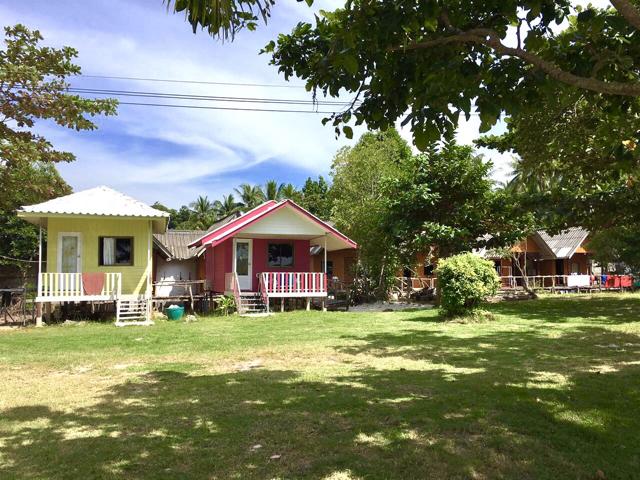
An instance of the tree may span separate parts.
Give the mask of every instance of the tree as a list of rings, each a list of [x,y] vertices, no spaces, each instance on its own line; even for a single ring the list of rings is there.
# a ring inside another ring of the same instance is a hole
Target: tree
[[[245,29],[252,31],[256,28],[261,18],[266,23],[270,15],[271,7],[275,4],[275,0],[164,0],[170,10],[173,3],[173,12],[180,13],[184,12],[186,18],[192,27],[194,33],[200,28],[205,29],[211,36],[225,40],[233,39],[238,31]],[[309,5],[314,0],[306,0]]]
[[[214,203],[214,209],[216,213],[217,220],[220,220],[240,211],[241,206],[242,205],[235,201],[233,194],[224,195],[222,201],[216,200]]]
[[[394,240],[388,229],[383,228],[389,217],[388,204],[385,199],[384,179],[398,177],[401,173],[401,166],[411,158],[411,149],[394,129],[390,129],[385,132],[365,133],[353,148],[343,147],[337,154],[333,162],[331,174],[333,181],[332,189],[334,201],[332,217],[338,228],[359,244],[360,261],[365,272],[372,281],[372,288],[379,297],[387,294],[389,283],[393,278],[399,265]]]
[[[76,130],[91,130],[97,127],[89,118],[101,114],[112,115],[116,110],[116,101],[87,99],[68,93],[66,78],[80,73],[80,67],[72,63],[78,52],[69,46],[59,49],[38,46],[43,37],[37,30],[30,30],[21,24],[5,28],[5,48],[0,51],[0,255],[21,259],[34,259],[37,254],[37,229],[16,217],[15,210],[21,206],[42,202],[71,192],[70,188],[59,175],[52,163],[75,160],[73,153],[56,150],[48,140],[33,130],[38,120],[50,121],[60,126]],[[22,268],[26,264],[17,262]]]
[[[279,201],[282,197],[282,191],[285,184],[279,183],[275,180],[268,180],[265,184],[262,190],[262,197],[266,200],[274,200]]]
[[[301,205],[306,209],[318,217],[326,220],[331,218],[331,212],[333,204],[333,200],[330,191],[329,185],[321,174],[316,181],[308,177],[301,191]]]
[[[241,206],[242,210],[247,211],[261,204],[264,200],[264,193],[260,187],[252,185],[246,183],[242,183],[239,187],[234,189],[240,198]]]
[[[207,196],[199,196],[195,201],[190,204],[193,214],[190,222],[192,228],[199,229],[206,229],[214,223],[216,215],[216,212],[213,204],[209,200]]]
[[[617,264],[623,264],[628,268],[635,273],[640,272],[640,228],[635,225],[622,225],[597,232],[589,239],[589,249],[592,253],[594,260],[600,264],[605,266],[610,263]]]
[[[347,125],[352,119],[373,129],[386,129],[400,119],[411,126],[416,146],[424,151],[434,140],[452,137],[460,114],[470,115],[474,110],[479,112],[482,131],[487,131],[503,113],[516,114],[522,103],[555,94],[555,87],[564,87],[578,92],[601,95],[613,103],[622,104],[640,97],[640,6],[633,0],[612,0],[613,9],[602,10],[591,7],[580,11],[568,0],[506,0],[486,2],[441,1],[353,0],[346,3],[344,8],[316,16],[315,24],[300,22],[290,34],[282,34],[263,50],[273,56],[271,62],[288,79],[294,75],[305,80],[308,90],[332,96],[349,92],[355,97],[348,108],[323,121],[332,121],[337,134],[342,123],[345,135],[352,134]],[[566,19],[572,27],[559,34],[553,30]],[[514,31],[515,42],[511,45],[507,39],[509,31]]]
[[[441,258],[478,248],[490,246],[509,245],[522,238],[523,232],[515,228],[519,222],[516,202],[506,191],[495,191],[490,175],[492,165],[474,152],[472,147],[448,143],[439,149],[431,148],[426,153],[409,158],[402,163],[401,175],[388,179],[384,195],[389,213],[385,220],[385,226],[404,259],[411,262],[417,253],[428,251],[433,246],[437,246],[437,255]]]
[[[0,191],[4,192],[0,197],[0,264],[12,264],[26,270],[30,261],[37,261],[38,247],[38,229],[16,216],[16,209],[22,206],[39,203],[59,196],[71,193],[71,188],[59,175],[54,165],[47,162],[32,162],[30,163],[21,163],[7,172],[3,172],[1,177]],[[3,165],[0,170],[7,169]]]
[[[55,150],[52,144],[43,137],[32,130],[37,120],[50,120],[61,126],[76,130],[92,130],[97,127],[89,118],[100,114],[115,115],[117,102],[111,99],[88,99],[68,93],[67,76],[80,74],[80,67],[72,63],[78,52],[69,46],[57,49],[37,45],[43,38],[40,32],[18,24],[12,27],[5,27],[5,49],[0,51],[0,156],[3,168],[2,174],[10,177],[14,168],[24,167],[34,161],[51,162],[71,161],[75,159],[72,153]]]
[[[292,200],[297,203],[301,201],[301,194],[292,183],[282,185],[280,195],[282,199],[288,199]]]

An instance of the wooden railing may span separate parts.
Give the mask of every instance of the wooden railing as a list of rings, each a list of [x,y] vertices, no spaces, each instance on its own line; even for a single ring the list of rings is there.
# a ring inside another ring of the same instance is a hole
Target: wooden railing
[[[315,272],[264,272],[260,274],[261,292],[268,297],[297,297],[301,298],[308,297],[322,297],[327,296],[327,277],[325,273]]]
[[[58,300],[91,298],[98,297],[102,299],[118,299],[121,295],[121,290],[122,276],[120,272],[112,273],[105,273],[104,284],[100,295],[86,295],[84,291],[82,279],[82,273],[72,273],[44,272],[40,274],[38,285],[38,297],[44,299],[54,299]]]
[[[225,274],[225,292],[232,292],[235,300],[237,312],[241,314],[243,313],[243,310],[241,296],[242,293],[239,284],[237,273],[233,272]]]
[[[560,290],[565,289],[607,289],[630,288],[633,286],[633,277],[626,275],[606,275],[605,281],[601,275],[576,274],[574,275],[542,275],[520,276],[516,275],[500,276],[501,287],[504,289],[517,288],[522,288],[526,282],[529,288],[534,289],[556,289]],[[437,287],[437,277],[396,277],[396,285],[399,290],[404,293],[408,293],[417,292],[426,289],[433,289]]]
[[[628,275],[605,275],[604,281],[602,275],[576,274],[578,275],[548,275],[522,276],[504,276],[500,277],[503,288],[513,288],[522,287],[526,281],[529,287],[533,289],[537,288],[548,289],[569,289],[592,288],[604,289],[629,288],[633,287],[633,277]]]

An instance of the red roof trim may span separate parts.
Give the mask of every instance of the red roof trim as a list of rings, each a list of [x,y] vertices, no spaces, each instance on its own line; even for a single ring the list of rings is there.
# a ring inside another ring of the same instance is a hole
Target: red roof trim
[[[260,217],[264,213],[278,204],[275,200],[271,200],[264,203],[247,212],[239,217],[226,224],[222,225],[213,231],[207,233],[203,236],[189,245],[189,247],[200,246],[203,244],[208,243],[214,238],[223,233],[232,230],[239,225],[251,219]]]
[[[352,248],[357,248],[357,244],[333,227],[309,212],[291,200],[286,200],[279,203],[272,200],[261,205],[225,225],[213,231],[208,233],[201,238],[190,244],[189,246],[200,246],[204,244],[211,244],[211,246],[216,246],[235,234],[267,215],[272,213],[288,205],[298,212],[325,228],[332,234],[345,242]]]

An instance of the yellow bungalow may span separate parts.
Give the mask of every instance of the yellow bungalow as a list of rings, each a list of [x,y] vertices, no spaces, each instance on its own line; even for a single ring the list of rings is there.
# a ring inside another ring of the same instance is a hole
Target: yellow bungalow
[[[42,325],[42,305],[49,311],[53,303],[90,301],[95,302],[114,302],[116,306],[116,325],[141,324],[150,324],[151,301],[153,233],[166,232],[169,214],[153,208],[126,195],[104,186],[100,186],[61,197],[37,205],[25,206],[18,210],[18,216],[40,227],[39,258],[42,258],[42,229],[47,230],[46,264],[39,260],[36,302],[38,306],[37,324]]]

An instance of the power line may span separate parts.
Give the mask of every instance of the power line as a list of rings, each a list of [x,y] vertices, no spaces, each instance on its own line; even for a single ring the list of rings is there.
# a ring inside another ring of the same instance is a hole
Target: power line
[[[348,101],[344,101],[320,100],[319,101],[298,99],[251,97],[217,96],[159,92],[120,90],[94,89],[74,87],[69,87],[68,91],[75,93],[122,96],[177,99],[184,100],[215,101],[249,103],[272,103],[283,104],[306,105],[329,105],[346,106],[352,103]]]
[[[241,107],[221,107],[211,106],[193,105],[171,104],[148,103],[138,102],[119,102],[120,105],[145,106],[165,107],[197,109],[216,110],[242,111],[261,112],[292,113],[330,114],[338,113],[337,112],[329,111],[299,110],[273,109],[239,108]]]
[[[169,83],[199,84],[214,85],[237,86],[256,87],[279,88],[305,88],[304,85],[269,84],[253,83],[228,82],[210,81],[183,80],[179,79],[168,79],[139,77],[119,76],[101,75],[95,75],[81,74],[80,77],[91,78],[109,79],[116,80],[130,80],[154,82]]]

